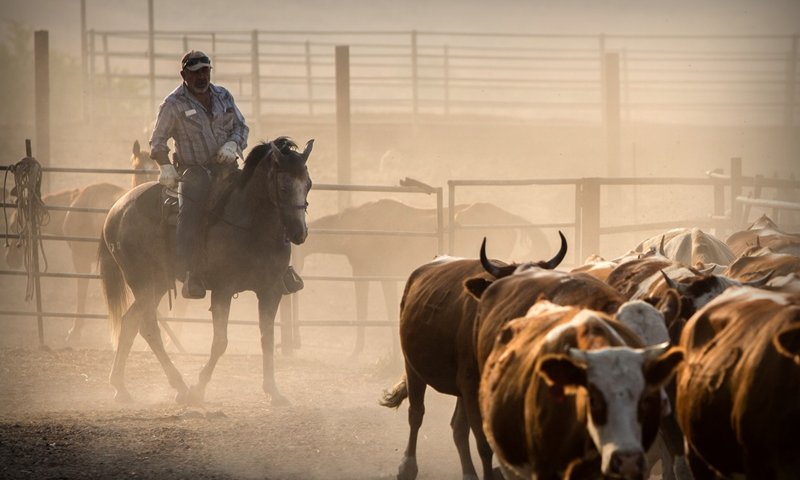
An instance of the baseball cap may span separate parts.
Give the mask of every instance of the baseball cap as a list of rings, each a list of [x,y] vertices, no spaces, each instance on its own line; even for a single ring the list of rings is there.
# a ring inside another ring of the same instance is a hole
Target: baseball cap
[[[182,57],[181,64],[183,70],[196,71],[202,68],[207,67],[212,68],[210,59],[203,51],[191,50]]]

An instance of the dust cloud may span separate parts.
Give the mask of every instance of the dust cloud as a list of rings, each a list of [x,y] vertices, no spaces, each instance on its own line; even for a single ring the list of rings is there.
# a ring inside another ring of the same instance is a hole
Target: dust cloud
[[[425,53],[437,57],[449,41],[456,49],[462,32],[508,35],[484,40],[496,55],[564,55],[543,69],[515,75],[505,86],[459,92],[446,116],[440,90],[422,86],[419,98],[434,98],[414,122],[408,112],[409,88],[381,91],[400,100],[387,106],[353,108],[351,164],[353,184],[395,186],[406,176],[443,189],[446,207],[448,180],[577,179],[587,177],[702,177],[713,168],[729,171],[731,157],[743,158],[743,174],[783,178],[800,176],[799,88],[785,89],[787,57],[796,31],[800,4],[794,0],[674,1],[402,1],[308,0],[154,1],[156,31],[188,31],[208,50],[207,32],[259,32],[275,40],[303,41],[303,36],[284,32],[349,31],[420,33],[420,38],[434,38]],[[154,478],[393,478],[407,440],[406,405],[395,412],[378,407],[377,400],[402,374],[392,302],[387,309],[380,283],[370,282],[367,306],[362,318],[355,306],[353,283],[315,281],[313,277],[350,276],[355,269],[342,254],[318,253],[304,260],[305,289],[294,299],[301,321],[312,323],[295,332],[293,355],[280,355],[289,340],[277,327],[277,383],[293,404],[285,409],[269,406],[261,391],[261,368],[256,298],[246,291],[233,301],[228,349],[212,379],[204,408],[175,407],[166,377],[141,338],[136,341],[128,372],[135,404],[119,407],[106,380],[113,359],[105,320],[88,319],[81,337],[66,341],[77,306],[74,279],[42,278],[43,310],[62,314],[43,319],[45,350],[38,350],[39,331],[32,302],[26,302],[23,276],[0,275],[0,322],[0,455],[7,464],[0,474],[26,472],[82,478],[142,475]],[[87,104],[81,70],[80,1],[2,0],[0,7],[1,56],[7,63],[0,87],[6,107],[0,111],[0,162],[9,166],[24,156],[24,138],[36,139],[32,31],[48,30],[51,50],[51,167],[129,168],[134,140],[146,148],[155,114],[145,79],[122,78],[115,84],[98,76],[98,87],[111,94]],[[316,186],[338,182],[331,50],[340,37],[321,38],[327,56],[319,111],[310,117],[303,102],[282,102],[296,92],[276,82],[262,84],[263,94],[275,100],[256,122],[241,62],[217,62],[211,78],[239,97],[251,128],[250,145],[282,135],[316,144],[308,165]],[[583,261],[574,239],[575,184],[559,186],[459,188],[455,204],[489,202],[541,227],[539,241],[502,248],[499,232],[478,231],[474,239],[489,233],[489,251],[507,260],[541,260],[555,254],[559,228],[571,239],[567,267]],[[602,226],[707,218],[713,213],[714,192],[710,187],[666,186],[604,187],[599,198]],[[420,478],[461,478],[449,425],[454,400],[428,389],[428,408],[420,440]],[[209,299],[187,303],[176,298],[173,311],[162,301],[161,313],[194,320],[173,325],[179,345],[169,339],[168,350],[189,384],[194,384],[211,346]],[[617,165],[608,164],[608,137],[603,122],[602,73],[596,58],[601,42],[631,67],[627,85],[645,85],[623,94],[621,114]],[[86,27],[99,33],[147,29],[147,0],[86,1]],[[433,196],[355,192],[348,199],[355,206],[392,198],[429,213],[412,228],[430,231],[436,227]],[[50,174],[43,193],[52,193],[105,181],[127,189],[131,175]],[[622,254],[656,231],[603,235],[596,252],[608,258]],[[307,220],[314,222],[339,212],[339,194],[319,188],[312,190]],[[155,97],[162,98],[180,82],[177,55],[159,59]],[[147,73],[146,44],[139,41],[110,48],[136,48],[130,59],[115,59],[114,73]],[[45,243],[48,272],[73,272],[72,252],[63,241]],[[359,247],[359,253],[378,266],[412,245],[376,242]],[[382,322],[366,329],[364,351],[352,357],[357,334],[353,326],[317,326],[325,321],[344,325],[357,319]],[[91,280],[85,311],[102,318],[106,308],[98,282]],[[529,75],[545,86],[523,99],[514,88]],[[463,68],[466,76],[487,75],[480,68],[498,59],[479,58]],[[475,112],[457,105],[477,100],[495,105]],[[370,99],[370,88],[353,84],[353,98]],[[421,75],[442,75],[438,70],[422,59]],[[433,239],[423,246],[423,258],[438,253]],[[470,236],[464,255],[477,255],[478,243]],[[718,56],[711,72],[703,59],[710,50]],[[156,47],[181,52],[180,39]],[[387,228],[367,219],[354,229]],[[52,211],[51,227],[57,229],[64,220]],[[513,34],[546,36],[538,41],[515,38]],[[706,102],[708,108],[683,109],[680,105]],[[272,76],[284,74],[277,66],[264,65]],[[574,69],[582,54],[595,59]],[[793,97],[788,124],[784,103]],[[684,96],[684,84],[701,86]],[[408,275],[414,263],[391,275]],[[401,295],[403,282],[396,281],[393,294]],[[236,48],[247,59],[247,42]],[[738,37],[722,42],[704,36]],[[799,220],[786,216],[787,225],[798,226]],[[729,58],[748,53],[744,63]],[[571,82],[594,87],[570,89]],[[653,51],[660,61],[648,65]],[[436,40],[438,31],[451,36]]]

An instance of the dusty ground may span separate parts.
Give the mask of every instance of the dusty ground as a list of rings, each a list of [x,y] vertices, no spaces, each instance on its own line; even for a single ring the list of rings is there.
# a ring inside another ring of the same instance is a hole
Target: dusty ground
[[[231,354],[223,357],[208,388],[204,408],[185,408],[172,402],[173,393],[152,353],[142,349],[132,353],[127,372],[128,386],[135,398],[134,404],[116,404],[107,379],[113,353],[105,349],[47,350],[7,347],[0,349],[0,478],[184,478],[207,479],[250,478],[283,479],[371,479],[394,478],[407,436],[406,405],[394,412],[376,404],[383,389],[393,384],[396,375],[380,359],[348,361],[346,351],[307,348],[290,357],[277,357],[276,375],[279,386],[292,403],[285,407],[272,407],[261,392],[261,362],[258,354]],[[460,479],[456,450],[452,444],[448,422],[453,400],[435,393],[428,393],[428,409],[419,444],[420,479]],[[205,359],[203,354],[171,354],[188,382],[193,383]]]

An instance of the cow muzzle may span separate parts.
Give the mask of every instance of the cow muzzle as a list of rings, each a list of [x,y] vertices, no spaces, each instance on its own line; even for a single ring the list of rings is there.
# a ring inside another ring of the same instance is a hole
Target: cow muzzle
[[[613,451],[608,467],[608,471],[604,473],[613,478],[620,478],[628,480],[643,480],[646,468],[646,461],[643,452],[639,451]]]

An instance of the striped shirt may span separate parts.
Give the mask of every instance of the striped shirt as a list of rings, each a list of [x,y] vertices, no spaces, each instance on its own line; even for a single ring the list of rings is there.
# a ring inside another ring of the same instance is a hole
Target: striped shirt
[[[183,165],[204,165],[212,162],[221,146],[231,140],[237,144],[240,157],[246,147],[249,130],[241,113],[235,104],[232,95],[225,88],[211,84],[212,108],[210,114],[188,90],[184,84],[182,84],[165,98],[160,107],[150,141],[151,155],[170,150],[167,144],[168,138],[173,138],[178,161]]]

